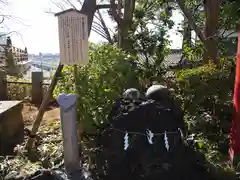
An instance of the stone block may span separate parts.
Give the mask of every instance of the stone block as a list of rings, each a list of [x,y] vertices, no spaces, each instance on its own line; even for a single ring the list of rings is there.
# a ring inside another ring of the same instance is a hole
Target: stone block
[[[13,152],[14,147],[18,144],[22,143],[24,139],[24,124],[23,120],[22,111],[23,105],[21,101],[0,101],[0,155],[11,155]]]

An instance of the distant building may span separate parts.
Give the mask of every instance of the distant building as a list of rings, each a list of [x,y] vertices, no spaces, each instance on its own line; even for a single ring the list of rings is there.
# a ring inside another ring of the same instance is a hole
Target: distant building
[[[59,62],[60,58],[60,55],[59,54],[45,53],[40,53],[37,55],[31,55],[31,59],[34,61],[38,61],[49,62]]]
[[[171,49],[171,52],[167,57],[166,56],[164,61],[163,64],[168,67],[172,66],[176,66],[180,63],[182,56],[182,49]]]
[[[6,33],[0,33],[0,68],[4,68],[9,74],[14,74],[20,72],[22,72],[30,68],[31,64],[28,61],[28,55],[27,48],[23,49],[25,50],[12,46],[12,42],[10,36],[7,36]],[[10,73],[9,69],[9,63],[12,65],[16,65],[16,68],[12,69]],[[10,59],[11,57],[11,61]]]

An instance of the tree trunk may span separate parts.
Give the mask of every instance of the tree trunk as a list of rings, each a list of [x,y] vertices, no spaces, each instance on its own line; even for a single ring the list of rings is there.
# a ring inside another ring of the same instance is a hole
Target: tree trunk
[[[94,15],[96,11],[97,7],[96,0],[85,0],[82,6],[81,12],[84,14],[86,14],[88,18],[88,31],[90,35],[90,33],[93,21]]]
[[[135,0],[124,0],[124,4],[123,2],[122,4],[122,0],[118,0],[118,5],[115,4],[115,0],[111,0],[110,3],[111,3],[111,7],[112,15],[114,19],[117,22],[118,26],[118,47],[123,48],[121,49],[125,50],[129,52],[132,52],[133,48],[133,43],[129,38],[129,34],[131,30],[132,21],[133,19],[133,15],[135,8]],[[122,5],[123,4],[124,13],[123,16],[121,12],[122,6]]]
[[[124,3],[124,11],[123,20],[119,30],[120,30],[120,47],[125,50],[129,52],[132,52],[133,48],[133,44],[131,40],[130,38],[129,40],[129,32],[131,31],[131,27],[133,19],[133,15],[135,8],[135,0],[125,0]]]
[[[209,52],[204,54],[204,59],[207,63],[210,57],[216,64],[218,63],[217,56],[218,52],[217,51],[217,38],[218,28],[217,30],[218,19],[220,12],[220,0],[205,0],[204,9],[206,18],[205,25],[205,33],[206,45]]]
[[[215,63],[219,62],[217,60],[217,44],[216,39],[210,39],[210,37],[215,36],[217,33],[217,26],[218,18],[220,10],[220,0],[204,0],[205,4],[205,13],[207,14],[206,17],[206,23],[205,34],[203,34],[198,26],[197,26],[192,17],[192,15],[186,7],[185,8],[184,0],[176,0],[179,6],[187,19],[189,24],[196,33],[200,40],[203,44],[205,52],[205,59],[207,63],[209,58],[210,57]]]
[[[185,6],[184,0],[176,0],[177,3],[182,11],[184,15],[187,19],[189,24],[191,27],[196,33],[198,37],[203,44],[206,49],[206,47],[205,38],[203,34],[200,29],[194,21],[192,14],[190,12]]]

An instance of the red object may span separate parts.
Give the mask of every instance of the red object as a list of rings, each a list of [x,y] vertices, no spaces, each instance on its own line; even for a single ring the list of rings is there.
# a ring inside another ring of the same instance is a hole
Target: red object
[[[234,89],[233,106],[234,108],[232,120],[232,127],[230,131],[230,142],[229,153],[232,161],[238,160],[239,162],[240,158],[240,31],[238,34],[238,47],[236,63],[236,68],[235,85]]]

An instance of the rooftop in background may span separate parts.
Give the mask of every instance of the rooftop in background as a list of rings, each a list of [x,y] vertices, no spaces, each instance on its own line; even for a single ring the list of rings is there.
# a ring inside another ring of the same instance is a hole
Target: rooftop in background
[[[182,55],[182,49],[171,49],[171,53],[166,57],[164,61],[164,65],[169,66],[174,66],[178,64],[181,59]],[[33,60],[34,61],[41,61],[42,59],[43,63],[45,61],[58,61],[60,60],[60,56],[57,52],[57,54],[47,53],[39,53],[38,55],[34,54],[29,54],[29,59]]]
[[[163,61],[164,65],[169,66],[173,66],[178,65],[178,64],[180,61],[182,57],[182,49],[171,49],[171,53],[166,57],[165,58],[164,63]]]
[[[55,13],[55,16],[57,16],[70,12],[75,12],[80,13],[82,12],[78,10],[73,8],[71,8],[57,13]]]

